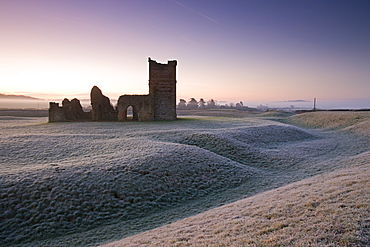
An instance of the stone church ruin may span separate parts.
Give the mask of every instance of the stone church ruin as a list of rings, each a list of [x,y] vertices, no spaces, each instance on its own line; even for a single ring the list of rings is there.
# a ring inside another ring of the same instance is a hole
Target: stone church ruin
[[[173,120],[177,119],[176,108],[176,72],[177,60],[168,61],[167,64],[161,64],[148,57],[149,67],[149,94],[143,95],[121,95],[118,100],[116,108],[111,104],[109,98],[102,94],[102,92],[96,85],[92,89],[90,95],[92,110],[89,112],[84,112],[78,99],[74,99],[70,101],[68,99],[64,99],[60,107],[59,103],[49,102],[49,122],[80,121],[130,121],[128,120],[138,121]],[[132,112],[132,117],[129,116],[129,108]]]

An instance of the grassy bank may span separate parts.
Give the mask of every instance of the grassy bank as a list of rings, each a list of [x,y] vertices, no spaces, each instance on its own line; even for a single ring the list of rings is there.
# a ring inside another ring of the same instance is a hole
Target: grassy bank
[[[134,246],[369,246],[370,236],[370,175],[370,153],[366,153],[345,161],[351,163],[352,167],[317,176],[250,197],[165,226],[106,245],[103,247]]]
[[[251,113],[242,116],[232,111],[215,111],[204,117],[200,111],[183,115],[176,121],[138,122],[83,122],[45,123],[45,117],[8,117],[0,118],[0,185],[1,225],[0,246],[94,246],[127,237],[135,244],[146,238],[153,245],[163,243],[168,246],[185,245],[217,246],[220,238],[225,239],[224,244],[271,246],[275,243],[299,245],[298,237],[305,243],[310,238],[324,240],[314,242],[317,246],[340,245],[340,235],[346,236],[345,243],[361,245],[367,238],[367,207],[359,206],[367,202],[369,197],[353,200],[360,193],[367,193],[368,185],[363,179],[368,173],[370,143],[367,135],[359,135],[349,129],[367,122],[366,118],[338,129],[308,129],[305,114],[294,115],[281,112]],[[323,229],[327,235],[315,236],[319,232],[308,230],[304,239],[293,229],[322,227],[319,223],[333,227],[333,231]],[[337,228],[346,218],[349,222],[348,231]],[[144,231],[157,228],[160,239]],[[337,211],[329,207],[336,202],[344,204]],[[238,209],[236,205],[245,203],[242,198],[248,203]],[[240,221],[228,224],[227,219]],[[286,236],[293,235],[290,243]],[[206,223],[212,219],[215,225]],[[132,236],[143,231],[142,235]],[[278,237],[271,235],[278,232]],[[235,207],[235,211],[227,211]],[[335,191],[341,191],[337,196]]]
[[[105,245],[105,247],[112,246],[370,246],[370,240],[370,168],[370,151],[365,151],[358,154],[350,155],[331,161],[334,171],[330,172],[323,171],[322,174],[247,198],[165,226]],[[283,121],[306,127],[348,132],[357,135],[369,136],[370,131],[369,124],[370,114],[354,112],[314,112],[288,117]]]

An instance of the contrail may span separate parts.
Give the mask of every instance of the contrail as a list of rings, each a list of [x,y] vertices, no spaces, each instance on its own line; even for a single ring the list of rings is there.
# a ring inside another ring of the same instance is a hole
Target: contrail
[[[186,36],[181,36],[182,39],[187,42],[191,44],[199,44],[199,43],[187,38]]]
[[[182,7],[187,9],[194,13],[195,13],[213,22],[219,25],[220,25],[220,23],[214,19],[204,14],[189,7],[177,1],[174,0],[172,1],[181,6],[182,6]]]

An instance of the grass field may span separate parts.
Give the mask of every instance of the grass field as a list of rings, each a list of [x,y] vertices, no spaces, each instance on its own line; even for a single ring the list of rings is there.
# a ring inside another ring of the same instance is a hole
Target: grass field
[[[368,163],[370,152],[346,161],[352,163],[353,167],[336,171],[306,179],[235,202],[180,221],[109,244],[103,246],[240,246],[369,246],[370,228],[370,183],[369,179],[370,173],[370,167]]]
[[[178,121],[142,122],[112,122],[46,123],[46,117],[1,117],[0,158],[1,162],[0,213],[0,246],[94,246],[124,238],[118,242],[112,242],[109,246],[340,246],[367,246],[369,239],[370,217],[369,156],[369,113],[346,112],[324,113],[318,112],[295,115],[279,112],[271,112],[262,114],[227,111],[195,111],[181,113]]]

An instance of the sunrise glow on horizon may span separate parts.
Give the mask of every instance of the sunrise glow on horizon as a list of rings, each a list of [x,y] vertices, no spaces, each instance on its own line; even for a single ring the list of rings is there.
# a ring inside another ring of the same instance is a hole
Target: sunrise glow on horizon
[[[221,101],[249,101],[254,102],[300,100],[309,100],[316,98],[343,100],[354,99],[370,100],[370,1],[364,1],[216,1],[150,0],[126,1],[80,0],[51,1],[43,0],[14,0],[0,2],[0,94],[20,94],[47,99],[74,98],[88,98],[91,89],[95,84],[109,97],[114,100],[123,94],[148,94],[148,56],[162,64],[174,59],[178,61],[177,84],[177,97],[187,99],[192,98],[217,99]]]

